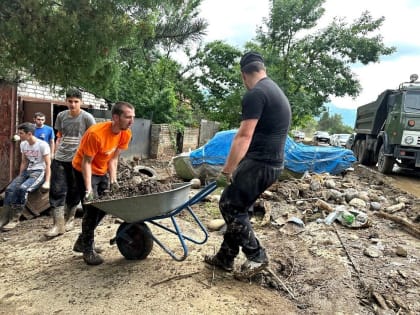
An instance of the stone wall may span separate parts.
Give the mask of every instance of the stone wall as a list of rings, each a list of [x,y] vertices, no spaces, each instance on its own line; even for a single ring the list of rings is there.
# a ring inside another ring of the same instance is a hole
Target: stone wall
[[[65,96],[58,92],[62,89],[59,87],[53,88],[46,86],[42,86],[36,81],[31,81],[29,80],[18,84],[17,89],[17,97],[27,97],[55,101],[53,100],[65,101]],[[84,104],[90,107],[90,108],[99,109],[103,108],[107,109],[108,107],[105,100],[102,98],[98,98],[94,95],[90,93],[86,92],[82,92],[83,100]]]

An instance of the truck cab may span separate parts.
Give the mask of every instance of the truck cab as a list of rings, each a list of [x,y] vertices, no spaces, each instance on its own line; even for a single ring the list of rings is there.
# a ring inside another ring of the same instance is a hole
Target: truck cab
[[[391,173],[395,163],[402,167],[413,169],[420,167],[420,83],[417,75],[412,75],[409,82],[401,83],[398,89],[394,90],[386,90],[378,96],[377,100],[371,103],[361,106],[357,110],[357,115],[355,125],[355,132],[356,132],[353,150],[360,163],[366,165],[373,165],[377,164],[379,171],[386,174]]]

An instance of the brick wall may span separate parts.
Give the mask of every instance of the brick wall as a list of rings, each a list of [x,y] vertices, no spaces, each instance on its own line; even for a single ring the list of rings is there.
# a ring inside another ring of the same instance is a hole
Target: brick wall
[[[53,88],[46,86],[42,86],[36,81],[31,81],[29,80],[18,84],[17,91],[17,95],[21,97],[28,97],[47,100],[56,100],[65,101],[65,96],[58,93],[61,88],[59,87]],[[98,98],[94,95],[90,93],[86,92],[82,92],[83,100],[84,104],[92,108],[98,109],[103,108],[107,108],[107,105],[104,99]]]

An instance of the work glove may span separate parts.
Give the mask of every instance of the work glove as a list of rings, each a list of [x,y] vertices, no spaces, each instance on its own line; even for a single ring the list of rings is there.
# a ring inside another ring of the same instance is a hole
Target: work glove
[[[113,192],[117,192],[119,190],[120,186],[118,183],[119,182],[112,182],[110,185],[110,191]]]
[[[219,174],[216,179],[216,183],[217,187],[224,187],[228,186],[231,182],[231,174],[222,172]]]
[[[86,191],[84,199],[85,202],[92,202],[90,201],[94,200],[94,196],[93,191]]]
[[[50,183],[48,182],[44,182],[41,187],[40,189],[41,193],[45,193],[49,191],[50,187]]]

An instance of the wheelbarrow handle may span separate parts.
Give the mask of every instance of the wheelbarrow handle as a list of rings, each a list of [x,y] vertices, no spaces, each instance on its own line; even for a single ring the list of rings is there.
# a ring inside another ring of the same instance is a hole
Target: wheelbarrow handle
[[[188,201],[188,205],[191,206],[200,201],[208,195],[212,193],[217,187],[216,181],[213,181],[206,186],[200,191],[195,195]]]

